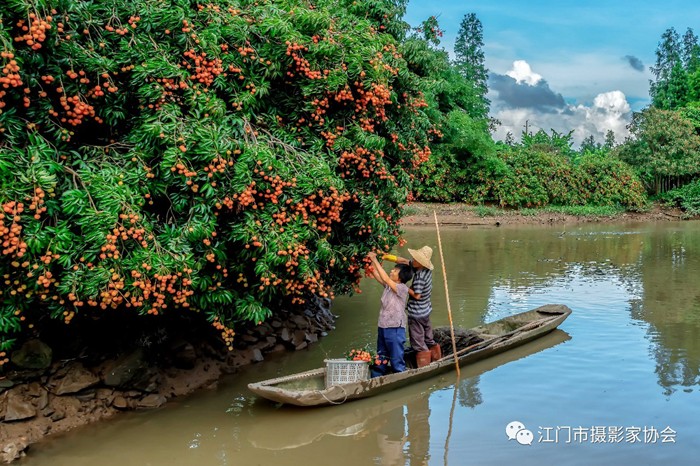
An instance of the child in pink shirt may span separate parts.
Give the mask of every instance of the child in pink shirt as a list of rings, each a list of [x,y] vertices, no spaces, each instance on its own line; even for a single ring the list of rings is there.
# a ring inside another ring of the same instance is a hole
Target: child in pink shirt
[[[406,339],[406,329],[407,319],[405,308],[409,293],[406,283],[411,280],[413,272],[409,265],[398,264],[387,274],[377,259],[376,254],[372,252],[368,255],[372,262],[373,268],[373,277],[385,287],[381,299],[381,305],[378,322],[377,352],[391,361],[391,366],[394,372],[401,372],[406,370],[404,358],[404,346]]]

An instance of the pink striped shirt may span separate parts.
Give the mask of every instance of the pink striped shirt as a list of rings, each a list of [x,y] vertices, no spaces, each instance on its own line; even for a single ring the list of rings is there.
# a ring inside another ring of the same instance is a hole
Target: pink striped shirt
[[[381,299],[381,307],[378,322],[378,327],[385,328],[406,327],[407,317],[405,311],[406,303],[409,295],[407,285],[400,283],[396,283],[396,293],[386,284]]]

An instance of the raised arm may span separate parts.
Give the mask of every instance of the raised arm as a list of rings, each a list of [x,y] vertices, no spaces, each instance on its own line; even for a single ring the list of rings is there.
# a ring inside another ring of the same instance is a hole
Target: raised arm
[[[381,285],[386,285],[386,284],[382,279],[380,274],[379,273],[379,269],[382,269],[381,265],[378,266],[373,263],[372,272],[372,277],[378,281]]]
[[[390,287],[395,294],[397,291],[396,286],[397,284],[391,279],[378,261],[376,255],[377,254],[371,251],[368,255],[370,258],[374,267],[374,272],[378,274],[379,278],[374,277],[382,283]]]
[[[389,254],[385,254],[382,258],[386,260],[389,260],[394,262],[398,264],[410,265],[410,263],[409,259]]]
[[[394,262],[398,264],[411,265],[411,260],[402,257],[391,255],[384,255],[383,258]],[[421,299],[421,294],[414,291],[411,286],[409,289],[409,295],[412,299],[417,300]]]

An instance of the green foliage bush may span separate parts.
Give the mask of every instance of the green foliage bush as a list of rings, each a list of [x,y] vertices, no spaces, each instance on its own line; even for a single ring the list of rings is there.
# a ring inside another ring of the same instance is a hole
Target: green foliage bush
[[[466,112],[459,110],[452,110],[447,116],[442,128],[442,137],[439,144],[433,145],[433,151],[429,159],[420,169],[422,182],[417,185],[416,190],[418,198],[425,201],[447,202],[456,201],[463,201],[469,197],[470,188],[478,182],[478,173],[488,170],[492,174],[504,169],[504,165],[495,155],[495,146],[488,131],[487,122],[470,117]]]
[[[149,1],[9,0],[0,4],[0,67],[3,71],[0,94],[0,230],[3,247],[0,257],[0,349],[8,347],[16,335],[49,319],[99,318],[105,310],[149,315],[201,312],[230,344],[235,322],[264,320],[281,304],[301,304],[312,292],[324,296],[352,291],[362,274],[368,250],[389,250],[399,239],[398,220],[418,168],[428,157],[434,119],[441,116],[429,96],[430,48],[416,38],[405,41],[404,1],[296,0]]]
[[[480,175],[480,183],[471,191],[471,197],[474,202],[494,202],[503,207],[541,207],[553,205],[574,205],[621,206],[634,209],[643,207],[647,201],[643,187],[629,166],[623,162],[613,157],[591,154],[583,155],[573,162],[556,150],[543,150],[541,145],[530,147],[520,147],[503,149],[499,155],[507,168],[498,172],[483,170]]]
[[[542,212],[547,212],[571,215],[581,217],[612,217],[624,213],[627,209],[617,206],[602,206],[579,205],[575,206],[550,206],[538,209],[529,209],[527,208],[519,210],[518,213],[522,215],[536,215]]]
[[[696,180],[683,186],[669,191],[661,195],[660,199],[668,205],[682,208],[688,216],[696,216],[700,215],[700,180]]]
[[[622,206],[632,210],[643,208],[647,202],[647,197],[643,186],[633,169],[629,165],[613,156],[603,156],[591,154],[582,157],[574,167],[579,180],[578,202],[571,202],[570,204],[601,206]]]

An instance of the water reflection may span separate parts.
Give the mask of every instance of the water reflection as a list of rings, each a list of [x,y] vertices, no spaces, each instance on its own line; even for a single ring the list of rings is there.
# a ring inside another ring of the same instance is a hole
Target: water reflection
[[[643,252],[642,275],[644,293],[642,299],[634,303],[632,310],[634,317],[650,323],[649,338],[654,345],[653,350],[660,385],[665,389],[664,394],[670,395],[680,388],[686,390],[700,383],[700,289],[697,285],[700,281],[700,233],[696,230],[682,230],[663,235],[650,235]]]
[[[570,339],[570,335],[558,329],[535,341],[501,354],[462,368],[460,380],[456,380],[456,372],[372,398],[327,408],[301,410],[294,407],[275,407],[261,400],[255,404],[255,422],[247,431],[247,441],[257,450],[284,451],[289,465],[303,464],[300,459],[305,457],[305,452],[312,451],[331,454],[338,448],[353,453],[334,459],[333,465],[348,465],[371,464],[391,465],[398,464],[421,465],[426,464],[430,457],[431,431],[431,419],[430,398],[436,391],[456,389],[460,405],[473,407],[483,402],[478,387],[479,376],[495,368],[552,348]],[[445,421],[433,418],[432,422],[442,423]]]
[[[626,294],[616,305],[628,309],[632,318],[646,325],[650,351],[656,362],[656,374],[664,395],[669,396],[679,389],[688,390],[700,383],[700,286],[700,224],[687,222],[682,224],[655,224],[630,227],[589,226],[476,230],[469,231],[449,230],[442,234],[446,239],[446,264],[449,270],[459,270],[461,274],[450,273],[449,285],[453,309],[457,308],[463,325],[468,327],[543,303],[536,298],[538,294],[551,296],[551,291],[562,287],[562,282],[576,281],[577,285],[571,285],[561,301],[573,306],[579,300],[584,308],[600,297],[587,296],[586,287],[593,293],[607,293],[612,288],[625,290]],[[422,229],[413,240],[417,243],[433,245],[435,233],[429,229]],[[436,308],[445,306],[438,294]],[[436,283],[443,281],[439,270],[435,276]],[[602,298],[601,306],[610,305]]]
[[[216,392],[201,394],[162,410],[125,415],[114,422],[91,427],[33,449],[25,465],[220,465],[306,466],[319,463],[346,466],[381,464],[466,464],[538,466],[544,463],[573,465],[604,464],[695,464],[700,446],[697,425],[700,412],[700,223],[654,225],[551,227],[441,230],[455,326],[468,328],[547,303],[564,303],[575,311],[562,327],[572,338],[560,331],[522,347],[463,368],[459,382],[453,373],[371,398],[317,410],[278,407],[252,396],[245,388],[247,383],[319,367],[324,358],[340,356],[349,348],[374,342],[380,290],[369,285],[361,295],[337,299],[333,311],[340,315],[336,330],[305,351],[271,356],[263,364],[250,366],[221,384]],[[660,430],[668,426],[679,433],[677,445],[584,444],[522,446],[508,441],[503,431],[508,422],[519,420],[535,432],[536,426],[653,426]],[[448,326],[441,268],[436,262],[433,325]],[[407,231],[408,247],[425,244],[438,248],[433,228]]]
[[[483,402],[482,395],[478,387],[479,381],[479,377],[475,377],[462,381],[459,385],[457,393],[459,402],[460,405],[466,407],[473,408],[482,403]]]
[[[408,451],[409,462],[410,466],[421,466],[427,464],[430,458],[429,448],[430,444],[430,424],[429,420],[430,416],[429,393],[423,393],[422,395],[410,401],[406,405],[407,435],[410,440]]]
[[[372,425],[371,430],[376,430],[376,438],[379,449],[379,456],[375,459],[385,466],[397,466],[405,464],[404,449],[404,445],[407,439],[405,435],[404,413],[403,406],[391,410],[380,418],[374,418],[381,421],[376,427]]]

